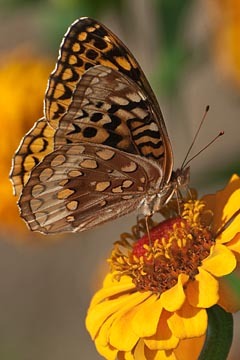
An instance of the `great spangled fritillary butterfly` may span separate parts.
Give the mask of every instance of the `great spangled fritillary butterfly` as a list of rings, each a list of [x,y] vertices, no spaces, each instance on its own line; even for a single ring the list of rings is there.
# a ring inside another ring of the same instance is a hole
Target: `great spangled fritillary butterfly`
[[[57,64],[49,79],[45,99],[44,118],[37,121],[32,129],[25,135],[14,157],[10,176],[15,190],[15,195],[20,195],[19,204],[21,215],[32,230],[48,233],[67,231],[82,231],[90,228],[138,209],[145,216],[151,215],[168,201],[180,183],[187,180],[187,171],[172,172],[173,160],[171,146],[161,112],[154,94],[143,72],[132,54],[120,40],[105,26],[90,18],[81,18],[72,24],[63,39]]]

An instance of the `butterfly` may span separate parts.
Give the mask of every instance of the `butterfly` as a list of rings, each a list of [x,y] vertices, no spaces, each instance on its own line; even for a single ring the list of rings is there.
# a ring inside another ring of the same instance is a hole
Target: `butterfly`
[[[14,156],[10,176],[15,192],[19,197],[20,214],[31,230],[48,234],[68,231],[73,232],[82,231],[137,210],[146,217],[159,210],[173,195],[180,186],[188,182],[188,169],[173,171],[173,157],[171,145],[161,111],[155,96],[143,72],[133,55],[117,36],[101,23],[90,18],[85,17],[77,20],[70,26],[62,41],[56,66],[49,78],[44,105],[44,115],[23,138]]]

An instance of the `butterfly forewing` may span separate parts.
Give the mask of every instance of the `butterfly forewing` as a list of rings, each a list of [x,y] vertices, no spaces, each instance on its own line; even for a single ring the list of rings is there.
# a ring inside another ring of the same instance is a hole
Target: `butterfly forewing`
[[[162,175],[161,169],[152,162],[142,157],[135,155],[131,155],[110,147],[85,143],[79,143],[78,145],[72,144],[63,146],[46,156],[42,162],[32,170],[31,176],[23,191],[19,203],[23,217],[32,230],[50,233],[65,231],[82,231],[104,222],[110,219],[114,219],[136,209],[149,190],[157,191]]]
[[[98,65],[102,65],[124,74],[140,86],[147,95],[149,99],[152,103],[159,118],[162,120],[162,115],[154,94],[141,68],[132,54],[119,38],[106,27],[102,24],[90,18],[80,18],[71,25],[64,37],[61,46],[58,61],[56,67],[50,77],[45,100],[45,109],[46,117],[53,127],[58,128],[58,122],[64,113],[68,112],[68,107],[72,99],[72,95],[81,76],[91,67]],[[162,126],[166,132],[165,123],[162,121]]]

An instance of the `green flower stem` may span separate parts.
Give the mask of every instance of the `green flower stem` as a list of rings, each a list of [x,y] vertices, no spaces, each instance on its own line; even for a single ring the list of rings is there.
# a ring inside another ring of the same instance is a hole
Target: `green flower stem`
[[[219,306],[215,305],[207,310],[208,316],[208,328],[205,343],[202,350],[198,360],[226,360],[232,343],[233,333],[233,319],[232,314],[227,312]]]

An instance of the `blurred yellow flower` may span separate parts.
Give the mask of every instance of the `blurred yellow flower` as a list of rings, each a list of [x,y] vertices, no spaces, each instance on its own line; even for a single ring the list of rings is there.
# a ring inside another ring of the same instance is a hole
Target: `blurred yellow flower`
[[[208,323],[207,313],[206,309],[216,304],[222,306],[228,311],[237,311],[240,307],[240,300],[232,305],[231,298],[221,285],[221,281],[224,276],[233,272],[236,268],[240,253],[240,178],[234,174],[226,188],[212,195],[205,196],[200,200],[190,200],[185,202],[181,211],[181,215],[165,220],[150,230],[151,244],[147,234],[137,240],[135,228],[132,234],[124,234],[121,240],[115,243],[114,249],[109,260],[112,270],[106,277],[102,288],[96,293],[91,302],[86,319],[86,326],[94,342],[99,353],[105,358],[111,360],[117,359],[134,360],[152,359],[191,360],[197,359],[204,342]]]
[[[211,24],[213,28],[215,58],[222,74],[229,79],[230,79],[233,84],[240,86],[240,48],[239,44],[240,34],[240,2],[237,0],[206,0],[209,11]]]
[[[37,119],[43,115],[43,101],[48,77],[52,68],[51,62],[47,60],[39,58],[29,54],[29,49],[22,49],[7,56],[2,53],[0,67],[0,76],[1,80],[0,91],[1,124],[0,141],[1,146],[0,161],[1,184],[0,191],[0,209],[1,231],[19,229],[28,231],[24,222],[20,219],[18,210],[9,178],[9,174],[13,155],[22,137],[32,126]]]

